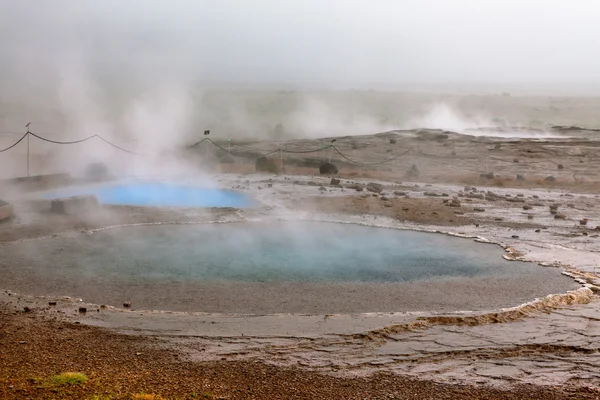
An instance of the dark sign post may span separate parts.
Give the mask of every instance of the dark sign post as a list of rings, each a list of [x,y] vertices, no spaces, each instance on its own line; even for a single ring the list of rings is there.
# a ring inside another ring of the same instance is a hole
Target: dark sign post
[[[205,146],[205,158],[208,159],[208,140],[206,140],[205,143],[204,148]],[[204,136],[209,136],[210,134],[210,130],[205,130],[204,132]]]

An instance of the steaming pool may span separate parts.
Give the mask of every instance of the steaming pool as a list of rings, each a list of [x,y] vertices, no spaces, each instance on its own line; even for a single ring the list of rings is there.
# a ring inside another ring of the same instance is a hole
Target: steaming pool
[[[540,267],[535,264],[507,261],[502,258],[503,250],[496,246],[444,235],[344,224],[316,222],[279,222],[268,222],[174,225],[114,228],[93,233],[35,239],[3,246],[0,270],[4,287],[24,293],[39,295],[67,295],[81,297],[86,301],[117,306],[129,300],[134,308],[231,313],[343,313],[390,311],[439,311],[478,310],[512,306],[552,293],[564,292],[579,287],[572,280],[561,275],[558,269]]]
[[[96,186],[69,188],[46,193],[44,197],[49,200],[58,198],[85,195],[95,195],[101,204],[114,205],[169,207],[232,207],[241,208],[250,207],[255,203],[250,197],[242,193],[229,190],[213,189],[173,183],[159,182],[148,182],[138,181]]]

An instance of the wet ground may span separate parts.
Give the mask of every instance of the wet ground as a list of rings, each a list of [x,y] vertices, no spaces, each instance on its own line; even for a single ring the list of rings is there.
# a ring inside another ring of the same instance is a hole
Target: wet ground
[[[382,182],[382,192],[354,189],[356,181],[343,180],[339,185],[330,185],[329,178],[248,176],[229,176],[216,177],[224,188],[234,188],[255,197],[263,206],[247,210],[148,210],[135,208],[107,207],[98,213],[76,218],[53,215],[17,203],[17,219],[0,227],[0,241],[7,242],[55,234],[76,236],[109,226],[140,224],[251,221],[275,219],[303,219],[344,222],[445,233],[498,244],[506,250],[505,258],[532,262],[542,271],[549,268],[568,274],[574,285],[572,292],[552,294],[547,292],[532,294],[525,304],[513,304],[507,309],[446,310],[442,313],[423,312],[351,314],[311,313],[307,315],[255,315],[142,312],[125,292],[121,298],[132,301],[131,308],[110,307],[88,304],[85,315],[78,312],[81,302],[56,296],[50,299],[35,298],[3,291],[1,299],[14,305],[47,308],[47,312],[86,324],[106,327],[131,334],[157,336],[165,346],[173,346],[192,360],[257,360],[277,365],[291,365],[334,374],[364,375],[377,371],[390,371],[442,382],[505,385],[525,382],[547,385],[596,386],[600,383],[599,322],[596,269],[600,262],[600,243],[596,226],[600,223],[595,196],[548,189],[529,190],[483,187],[469,187],[411,182],[393,183]],[[431,285],[429,296],[445,298],[441,289]],[[47,306],[49,300],[58,300],[57,306]],[[486,285],[480,288],[481,296],[485,296]]]

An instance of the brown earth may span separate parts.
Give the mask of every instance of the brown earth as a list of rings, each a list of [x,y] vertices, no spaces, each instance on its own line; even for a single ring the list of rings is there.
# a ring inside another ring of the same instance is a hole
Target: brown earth
[[[8,309],[5,304],[0,306],[0,395],[3,399],[130,399],[134,398],[157,399],[163,398],[184,399],[202,398],[211,399],[385,399],[546,399],[551,400],[574,399],[598,399],[598,393],[590,390],[566,391],[556,388],[551,389],[520,385],[509,392],[488,388],[446,385],[404,378],[388,374],[378,374],[365,378],[339,378],[293,368],[281,368],[253,362],[229,362],[225,360],[207,363],[195,363],[180,358],[176,352],[162,348],[159,340],[116,334],[102,329],[83,326],[43,317],[35,310],[28,311]],[[84,373],[90,380],[80,385],[60,385],[52,383],[51,376],[68,371]]]

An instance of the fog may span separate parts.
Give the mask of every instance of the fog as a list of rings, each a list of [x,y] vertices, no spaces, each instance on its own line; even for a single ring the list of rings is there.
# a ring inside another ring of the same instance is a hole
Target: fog
[[[345,1],[343,5],[337,1],[171,1],[143,0],[88,2],[73,0],[0,0],[0,132],[23,132],[25,123],[32,122],[33,130],[53,138],[77,139],[96,133],[136,151],[154,153],[196,142],[206,128],[223,137],[271,137],[275,134],[297,137],[314,137],[372,133],[408,127],[425,127],[455,130],[509,124],[540,127],[550,124],[585,124],[597,127],[596,104],[586,104],[576,117],[566,111],[582,104],[569,104],[563,111],[545,96],[587,96],[600,94],[600,58],[592,50],[600,46],[600,5],[591,0],[581,0],[575,5],[556,0],[490,0],[478,3],[466,0]],[[89,161],[89,154],[83,151],[67,159]],[[14,136],[0,136],[0,148],[11,142]],[[94,158],[103,158],[103,146],[94,147]],[[38,145],[36,150],[60,152]]]

